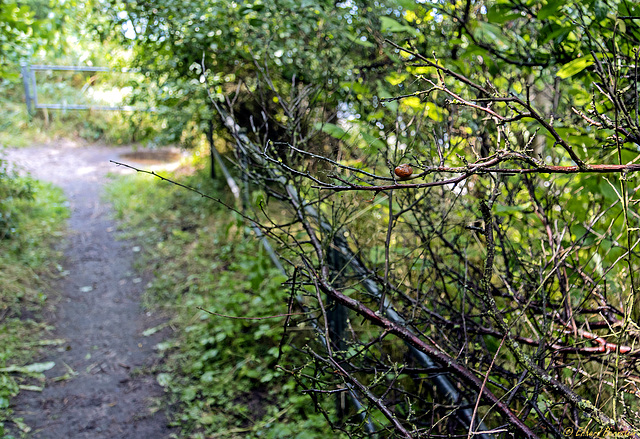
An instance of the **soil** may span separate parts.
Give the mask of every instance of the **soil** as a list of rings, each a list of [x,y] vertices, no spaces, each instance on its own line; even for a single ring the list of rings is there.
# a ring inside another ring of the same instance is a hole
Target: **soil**
[[[54,361],[56,366],[46,372],[46,384],[43,392],[23,391],[13,402],[16,417],[22,417],[32,431],[27,437],[53,439],[81,438],[102,439],[168,438],[171,434],[164,409],[158,408],[163,391],[152,374],[153,367],[159,360],[153,348],[166,336],[166,329],[144,337],[143,331],[163,325],[167,318],[142,308],[141,295],[151,276],[134,270],[134,262],[140,249],[136,243],[117,239],[117,226],[111,218],[111,207],[100,198],[109,173],[124,173],[133,172],[108,162],[132,151],[130,147],[110,147],[98,145],[83,145],[75,141],[63,140],[54,143],[30,148],[7,151],[8,159],[29,171],[33,177],[58,185],[63,189],[70,203],[69,233],[61,245],[65,255],[63,265],[65,276],[52,282],[52,290],[47,293],[56,306],[43,317],[56,329],[43,337],[64,339],[64,343],[44,353],[38,361]]]

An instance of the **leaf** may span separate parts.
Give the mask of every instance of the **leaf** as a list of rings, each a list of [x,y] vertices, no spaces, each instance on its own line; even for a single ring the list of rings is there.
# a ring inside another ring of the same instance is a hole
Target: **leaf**
[[[21,418],[15,418],[15,417],[11,420],[22,432],[27,433],[31,432],[31,427],[30,427],[26,424],[25,424]]]
[[[159,325],[158,326],[146,329],[142,334],[145,337],[147,337],[152,335],[166,327],[169,324],[165,323],[163,323]]]
[[[502,24],[508,21],[511,21],[515,19],[522,18],[522,15],[518,12],[512,12],[513,10],[510,5],[498,4],[494,4],[489,10],[487,14],[487,18],[488,22],[493,23]]]
[[[407,75],[405,74],[400,74],[396,72],[394,72],[384,78],[386,81],[393,86],[395,86],[402,83],[407,80]]]
[[[25,366],[20,366],[12,365],[4,368],[0,368],[0,372],[7,372],[30,373],[40,373],[49,370],[55,366],[55,362],[50,361],[50,362],[39,363],[35,363]]]
[[[621,200],[620,195],[617,189],[607,178],[603,177],[599,184],[598,189],[600,193],[604,197],[607,202],[613,202],[611,201]]]
[[[428,103],[426,104],[427,112],[427,116],[431,119],[436,122],[442,122],[444,119],[444,111],[436,105],[432,103]]]
[[[320,129],[324,132],[335,138],[340,139],[344,138],[347,133],[342,128],[335,124],[329,123],[322,124],[316,124],[316,128]]]
[[[485,22],[477,22],[476,37],[485,41],[497,45],[499,49],[503,50],[509,47],[503,35],[500,27],[494,24],[489,23]]]
[[[349,40],[355,43],[365,47],[371,48],[376,47],[375,44],[370,42],[371,41],[363,40],[363,36],[358,37],[358,36],[351,34],[346,33],[346,36]]]
[[[362,131],[361,135],[364,140],[367,144],[367,146],[375,150],[375,152],[385,147],[385,143],[380,139]]]
[[[495,210],[496,214],[503,216],[508,216],[520,212],[527,210],[531,207],[531,203],[529,202],[522,204],[513,206],[505,205],[496,205]]]
[[[415,110],[419,110],[423,108],[423,104],[420,98],[416,96],[413,96],[403,99],[402,103],[407,106]]]
[[[167,387],[170,383],[172,379],[171,375],[167,373],[161,373],[156,377],[158,384],[162,387]]]
[[[384,32],[389,32],[396,33],[407,32],[413,35],[417,35],[419,32],[411,26],[404,25],[389,17],[380,17],[381,25],[381,30]]]
[[[537,12],[537,17],[539,20],[543,20],[555,14],[557,10],[561,7],[564,2],[561,0],[551,0]]]
[[[382,83],[378,79],[377,84],[377,90],[379,99],[384,99],[394,97],[389,91],[385,89]],[[391,111],[396,112],[398,108],[398,104],[397,101],[391,101],[387,102],[383,102],[382,105]]]
[[[38,346],[51,346],[64,344],[67,341],[64,339],[50,339],[48,340],[41,340],[33,343],[33,345]]]
[[[559,44],[563,42],[573,29],[572,27],[561,27],[554,30],[550,30],[554,28],[549,25],[548,29],[545,27],[546,32],[542,32],[539,38],[539,44],[543,45],[553,40],[555,44]]]
[[[588,55],[583,57],[575,59],[566,64],[557,72],[556,76],[562,79],[566,79],[580,72],[586,68],[594,63],[594,59],[592,55]]]
[[[44,389],[45,388],[33,385],[19,385],[19,389],[22,390],[40,392],[42,392]]]

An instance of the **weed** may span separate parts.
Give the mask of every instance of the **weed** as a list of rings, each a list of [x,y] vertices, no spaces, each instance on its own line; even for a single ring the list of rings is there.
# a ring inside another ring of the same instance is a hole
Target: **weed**
[[[221,317],[202,310],[238,317],[277,315],[286,309],[288,290],[281,285],[286,279],[273,267],[258,241],[238,218],[216,204],[207,203],[198,195],[143,175],[118,177],[109,189],[109,197],[127,233],[137,238],[144,249],[146,266],[153,269],[155,278],[147,292],[147,301],[152,306],[167,306],[176,314],[172,325],[178,328],[176,339],[163,342],[158,347],[167,357],[157,381],[167,390],[167,405],[179,407],[172,420],[188,437],[313,438],[340,436],[330,432],[322,415],[316,412],[308,397],[301,395],[293,378],[276,368],[283,323],[281,319],[247,320]],[[180,181],[207,193],[223,197],[222,183],[210,180],[203,170]],[[284,346],[288,361],[302,361],[292,346]]]
[[[63,234],[64,219],[69,215],[61,189],[26,178],[8,178],[1,181],[5,190],[11,185],[12,190],[6,190],[0,204],[5,217],[10,219],[10,229],[0,239],[0,344],[3,348],[0,352],[0,437],[5,437],[4,423],[11,421],[20,426],[22,420],[13,418],[9,403],[20,391],[20,386],[27,377],[38,377],[40,372],[47,369],[47,364],[24,365],[32,361],[37,351],[32,347],[46,344],[41,341],[51,329],[38,321],[38,315],[46,304],[47,296],[43,293],[46,275],[56,271],[60,253],[53,249],[55,240]]]

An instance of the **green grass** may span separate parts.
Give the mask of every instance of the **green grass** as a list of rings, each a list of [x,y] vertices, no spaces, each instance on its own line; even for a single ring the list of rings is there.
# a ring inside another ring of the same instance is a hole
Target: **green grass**
[[[172,423],[180,428],[180,437],[201,438],[311,438],[342,437],[330,431],[323,416],[316,411],[310,398],[302,394],[291,376],[277,367],[283,319],[243,320],[212,315],[198,308],[226,315],[248,317],[267,316],[286,313],[289,290],[282,284],[286,279],[275,269],[255,238],[238,218],[225,209],[195,194],[144,175],[120,177],[109,187],[108,196],[126,233],[140,242],[145,254],[145,266],[153,268],[155,279],[146,294],[149,306],[165,307],[175,316],[172,323],[177,337],[158,345],[166,360],[157,372],[158,381],[167,391],[165,404],[172,407]],[[179,180],[210,194],[224,197],[224,185],[206,178],[206,171]],[[294,346],[302,346],[312,333],[302,330],[284,346],[283,365],[299,364],[305,361]],[[332,398],[327,404],[327,411],[332,412]]]
[[[51,328],[40,322],[40,313],[47,305],[47,297],[44,292],[48,278],[59,270],[60,253],[54,249],[55,242],[63,237],[68,210],[61,190],[50,185],[24,178],[12,179],[13,183],[29,187],[31,196],[9,197],[2,199],[0,205],[2,212],[11,212],[11,233],[0,240],[0,347],[0,431],[0,437],[6,438],[3,425],[9,421],[21,426],[21,420],[14,418],[9,405],[10,399],[18,394],[28,378],[40,378],[47,365],[30,365],[37,352],[37,346],[45,344]]]

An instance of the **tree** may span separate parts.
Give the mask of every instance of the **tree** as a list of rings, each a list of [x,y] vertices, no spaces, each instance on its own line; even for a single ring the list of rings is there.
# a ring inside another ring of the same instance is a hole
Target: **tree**
[[[159,59],[149,73],[191,106],[214,112],[226,135],[244,179],[243,215],[270,237],[287,268],[291,293],[308,318],[318,320],[319,340],[303,347],[310,359],[307,365],[285,365],[323,411],[323,398],[343,391],[365,408],[335,426],[366,437],[374,428],[381,437],[416,437],[481,432],[482,437],[557,437],[609,429],[636,434],[638,299],[637,287],[639,218],[635,210],[637,155],[640,142],[638,64],[640,10],[630,2],[471,1],[429,4],[398,0],[374,7],[365,2],[322,3],[245,2],[229,7],[219,3],[181,2],[156,11],[144,3],[119,4],[139,29],[135,42],[140,60]]]
[[[61,34],[62,28],[65,22],[65,13],[71,8],[64,3],[55,5],[37,0],[24,1],[1,0],[0,5],[0,78],[5,80],[18,79],[20,70],[18,64],[29,59],[41,48],[62,47]]]

